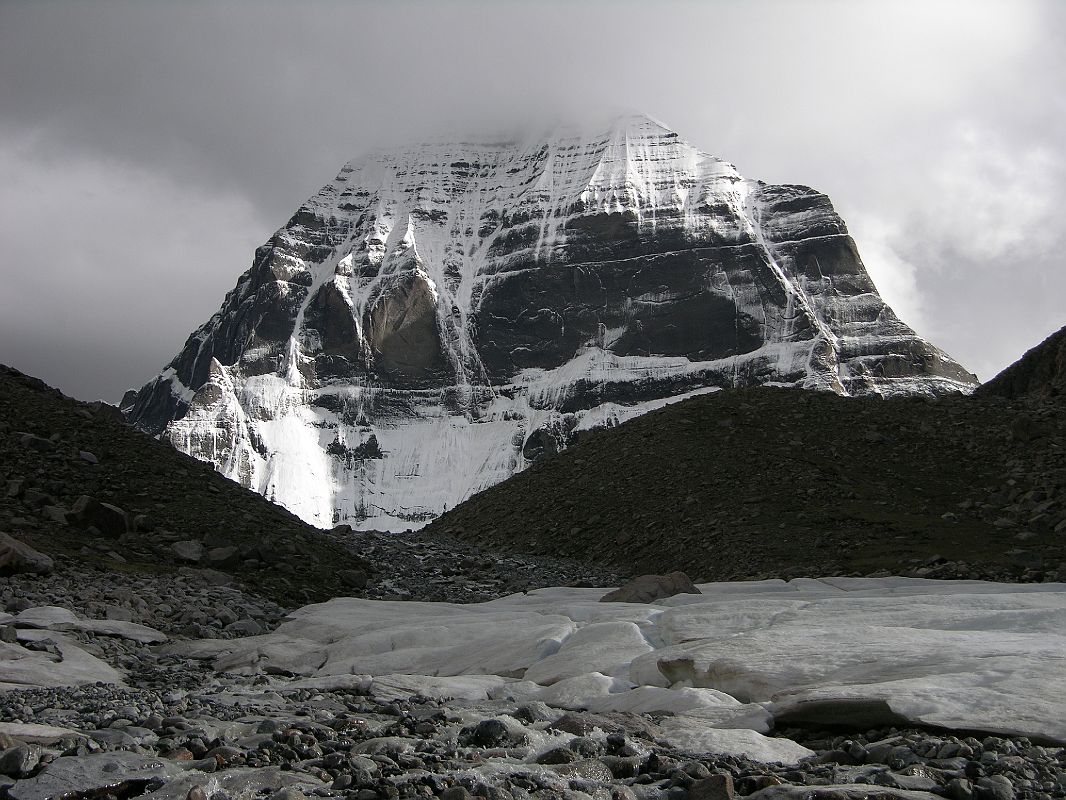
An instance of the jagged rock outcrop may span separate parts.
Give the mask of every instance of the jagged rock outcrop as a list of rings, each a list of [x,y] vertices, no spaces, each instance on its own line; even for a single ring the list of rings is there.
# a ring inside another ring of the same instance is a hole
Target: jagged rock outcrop
[[[129,419],[320,526],[343,522],[381,529],[415,528],[471,495],[523,469],[531,460],[564,447],[585,429],[616,423],[677,398],[727,387],[774,383],[852,394],[940,393],[972,389],[975,378],[897,319],[875,291],[843,222],[825,196],[805,186],[772,186],[743,178],[731,164],[702,152],[651,118],[630,115],[593,135],[568,130],[525,141],[452,142],[380,153],[350,163],[262,247],[214,317],[196,331],[161,374],[122,402]]]
[[[1042,343],[1026,352],[1022,357],[979,388],[981,394],[1002,396],[1011,399],[1027,397],[1032,399],[1066,401],[1066,326],[1050,336]]]

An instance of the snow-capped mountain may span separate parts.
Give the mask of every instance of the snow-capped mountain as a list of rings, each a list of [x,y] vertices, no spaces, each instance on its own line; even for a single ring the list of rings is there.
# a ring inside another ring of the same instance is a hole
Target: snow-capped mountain
[[[341,522],[384,531],[417,527],[474,493],[508,477],[592,427],[613,424],[679,398],[724,387],[773,383],[852,394],[940,393],[973,389],[975,378],[903,324],[877,294],[842,220],[826,196],[804,186],[770,185],[741,177],[733,165],[701,151],[652,118],[627,115],[595,135],[569,129],[522,141],[458,141],[380,152],[347,164],[263,246],[217,312],[158,376],[122,402],[130,420],[321,527]]]

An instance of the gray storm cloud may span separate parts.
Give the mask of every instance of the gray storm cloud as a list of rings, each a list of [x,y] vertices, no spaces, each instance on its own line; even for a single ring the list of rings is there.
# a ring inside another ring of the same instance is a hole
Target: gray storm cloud
[[[345,162],[369,148],[445,134],[633,107],[665,121],[688,140],[733,162],[748,176],[813,185],[829,194],[852,228],[874,280],[904,319],[985,379],[1065,322],[1066,273],[1061,267],[1066,111],[1061,85],[1066,8],[1059,2],[706,2],[207,3],[7,2],[0,7],[0,234],[4,253],[0,316],[0,359],[41,376],[75,396],[113,400],[157,371],[219,304],[260,243]]]

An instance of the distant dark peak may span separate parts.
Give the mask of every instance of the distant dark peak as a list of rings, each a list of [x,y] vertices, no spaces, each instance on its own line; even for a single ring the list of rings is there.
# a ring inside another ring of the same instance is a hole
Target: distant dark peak
[[[1042,343],[1026,352],[1018,361],[978,388],[977,392],[984,395],[997,395],[1012,399],[1027,398],[1066,401],[1066,326],[1050,336]]]

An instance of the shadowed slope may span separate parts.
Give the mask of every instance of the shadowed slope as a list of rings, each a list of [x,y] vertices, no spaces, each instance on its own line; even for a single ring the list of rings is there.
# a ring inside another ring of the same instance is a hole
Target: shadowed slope
[[[1066,327],[1050,336],[1039,345],[1026,352],[1024,356],[978,389],[978,394],[997,395],[1009,398],[1030,397],[1041,399],[1056,399],[1060,402],[1066,401]]]
[[[1010,404],[1000,398],[947,397],[939,400],[852,398],[782,389],[761,388],[721,392],[680,402],[608,430],[589,433],[579,445],[467,501],[427,528],[489,545],[593,559],[641,573],[681,569],[697,580],[911,570],[936,557],[967,562],[965,567],[928,565],[926,574],[1002,576],[1055,570],[1066,556],[1066,523],[1062,502],[1066,497],[1066,427],[1061,409]]]
[[[118,410],[103,403],[81,403],[16,370],[0,365],[0,478],[6,479],[6,493],[0,500],[0,529],[50,554],[73,556],[80,562],[121,572],[174,572],[183,567],[207,567],[233,574],[241,583],[285,606],[351,592],[341,579],[344,570],[365,570],[367,564],[282,508],[222,477],[207,465],[123,424]],[[72,512],[83,494],[126,512],[92,519],[96,531],[65,517],[64,512]],[[187,542],[186,552],[197,559],[181,559],[172,545]],[[218,560],[209,560],[213,549]]]

